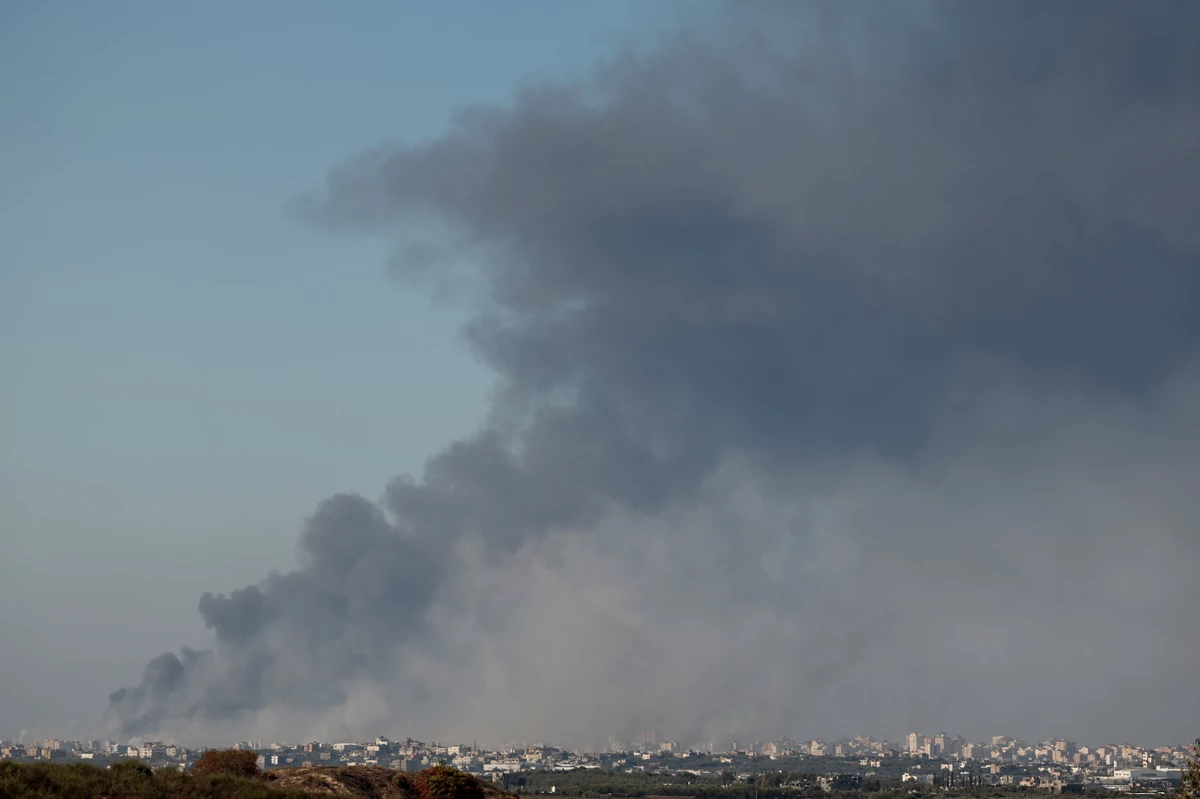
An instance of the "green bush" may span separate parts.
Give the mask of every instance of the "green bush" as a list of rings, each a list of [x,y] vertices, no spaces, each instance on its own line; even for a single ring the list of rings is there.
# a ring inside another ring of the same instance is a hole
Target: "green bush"
[[[1180,786],[1177,792],[1178,799],[1200,799],[1200,738],[1197,738],[1193,750],[1194,755],[1183,768]]]
[[[420,771],[415,782],[420,799],[483,799],[484,794],[483,788],[475,777],[445,765],[439,765]]]
[[[137,759],[127,759],[111,764],[108,768],[118,774],[122,774],[139,775],[147,777],[154,775],[153,769],[147,764]]]
[[[209,749],[205,751],[192,767],[193,774],[202,775],[229,775],[243,777],[254,777],[260,774],[260,770],[257,764],[257,756],[254,752],[234,749],[216,750]]]
[[[313,799],[311,794],[296,790],[274,789],[260,779],[221,775],[199,775],[187,774],[175,769],[166,769],[156,772],[140,761],[123,761],[105,769],[86,764],[23,763],[11,761],[0,761],[0,797],[7,799],[47,799],[54,797],[77,799],[233,799]]]

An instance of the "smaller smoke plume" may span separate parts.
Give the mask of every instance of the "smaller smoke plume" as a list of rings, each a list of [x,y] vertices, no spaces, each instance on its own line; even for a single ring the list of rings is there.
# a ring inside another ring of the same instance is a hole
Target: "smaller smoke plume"
[[[378,507],[356,496],[338,495],[322,502],[300,538],[302,570],[269,576],[262,583],[222,595],[204,594],[198,606],[207,626],[215,631],[219,649],[216,653],[183,650],[181,658],[168,652],[149,662],[139,687],[116,691],[109,700],[112,711],[127,720],[123,731],[138,734],[155,730],[165,719],[221,716],[283,703],[304,707],[334,705],[345,695],[337,688],[345,674],[373,675],[395,642],[420,633],[420,618],[393,610],[426,605],[439,579],[438,560],[398,533]],[[273,642],[269,649],[259,645],[265,635]],[[308,653],[302,659],[291,653]]]

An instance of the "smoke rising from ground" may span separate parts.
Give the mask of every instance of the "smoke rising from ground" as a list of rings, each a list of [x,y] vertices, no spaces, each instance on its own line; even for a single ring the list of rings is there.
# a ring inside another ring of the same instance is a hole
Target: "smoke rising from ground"
[[[703,32],[666,39],[656,50],[620,52],[584,82],[526,88],[507,107],[464,110],[436,140],[379,146],[333,169],[325,192],[298,203],[300,214],[321,225],[395,239],[394,269],[402,278],[448,291],[474,310],[465,330],[474,353],[497,374],[496,403],[476,434],[431,457],[421,478],[397,478],[380,502],[338,495],[319,505],[300,537],[300,567],[227,595],[204,595],[198,608],[215,638],[212,650],[155,657],[139,685],[113,693],[108,720],[125,734],[268,730],[290,739],[384,729],[468,740],[553,740],[587,746],[650,728],[693,745],[732,735],[899,734],[906,728],[1185,741],[1200,707],[1192,686],[1200,641],[1188,632],[1200,594],[1196,485],[1200,484],[1200,52],[1193,46],[1200,13],[1192,3],[1078,4],[738,5]]]

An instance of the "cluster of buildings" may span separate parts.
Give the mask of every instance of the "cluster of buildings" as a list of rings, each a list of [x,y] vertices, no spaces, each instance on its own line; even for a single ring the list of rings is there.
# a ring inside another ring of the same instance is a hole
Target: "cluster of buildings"
[[[986,742],[970,743],[959,736],[942,733],[930,737],[912,731],[906,738],[903,749],[906,754],[915,757],[1018,763],[1051,763],[1065,765],[1096,766],[1150,766],[1158,763],[1175,762],[1188,757],[1189,749],[1183,746],[1150,749],[1129,745],[1082,746],[1065,739],[1049,739],[1033,745],[1007,736],[995,736]]]
[[[942,733],[930,736],[911,731],[901,744],[862,737],[831,743],[815,740],[799,744],[789,741],[764,744],[761,754],[774,758],[791,755],[853,758],[873,776],[890,760],[910,763],[901,776],[901,781],[947,787],[979,784],[1044,788],[1061,791],[1072,786],[1124,790],[1138,787],[1165,788],[1179,783],[1183,767],[1194,753],[1186,745],[1151,749],[1127,744],[1090,746],[1059,738],[1033,744],[1007,736],[993,736],[989,741],[971,742],[957,735]]]
[[[1095,746],[1079,745],[1067,739],[1050,739],[1034,744],[1006,736],[993,736],[990,741],[975,743],[944,733],[929,737],[910,731],[904,743],[904,754],[910,758],[936,762],[942,774],[905,772],[904,779],[935,783],[948,780],[954,785],[955,772],[978,775],[981,782],[1005,786],[1046,788],[1060,792],[1069,788],[1104,788],[1112,790],[1129,790],[1133,788],[1169,788],[1180,783],[1183,767],[1193,754],[1188,747],[1180,746],[1151,749],[1124,744]]]
[[[1083,787],[1125,790],[1139,786],[1162,787],[1179,783],[1181,768],[1193,754],[1186,746],[1151,749],[1129,745],[1082,746],[1061,738],[1032,744],[1002,735],[977,744],[944,732],[930,737],[912,731],[901,744],[862,736],[835,742],[778,740],[684,747],[678,741],[662,740],[654,733],[642,733],[627,745],[612,737],[605,752],[575,752],[553,745],[515,745],[495,750],[464,744],[426,743],[408,738],[397,742],[384,737],[361,742],[264,743],[260,741],[241,741],[236,748],[257,752],[262,769],[328,765],[372,765],[413,772],[442,762],[498,782],[509,781],[523,772],[569,771],[579,769],[705,776],[742,771],[741,776],[768,771],[804,771],[806,758],[844,759],[827,790],[844,790],[851,784],[860,785],[863,777],[945,787],[983,784],[1058,790]],[[26,744],[0,741],[0,758],[96,762],[102,764],[134,757],[158,768],[187,768],[202,752],[155,740],[128,743],[50,739]]]
[[[190,750],[180,746],[148,741],[140,744],[119,744],[114,741],[45,739],[28,743],[0,741],[0,759],[12,759],[84,762],[91,761],[105,762],[133,758],[149,762],[175,760],[186,762],[199,757],[200,751]]]
[[[397,741],[379,737],[369,741],[353,742],[264,743],[260,741],[242,741],[233,748],[258,752],[260,766],[265,769],[305,766],[338,765],[368,765],[415,771],[443,763],[483,776],[498,776],[532,770],[573,770],[577,768],[600,768],[595,756],[579,755],[554,747],[535,746],[491,751],[473,745],[426,743],[409,739]],[[203,751],[163,742],[149,740],[132,743],[47,739],[29,743],[0,742],[0,759],[43,760],[67,762],[90,761],[100,765],[131,758],[139,759],[156,768],[173,767],[185,768],[201,756]]]

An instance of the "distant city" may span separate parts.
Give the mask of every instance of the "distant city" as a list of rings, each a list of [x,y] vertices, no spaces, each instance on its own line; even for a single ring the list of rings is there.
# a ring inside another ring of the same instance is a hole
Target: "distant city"
[[[610,737],[606,752],[582,752],[548,744],[514,745],[492,750],[473,744],[455,744],[380,737],[365,741],[311,742],[306,743],[242,741],[235,748],[257,752],[262,769],[332,765],[372,765],[413,772],[442,762],[505,786],[524,785],[526,776],[581,770],[743,780],[767,772],[812,771],[832,774],[819,784],[827,789],[854,788],[867,778],[930,785],[989,785],[1043,788],[1060,792],[1071,787],[1125,791],[1140,787],[1167,788],[1179,782],[1182,768],[1193,754],[1190,745],[1149,748],[1126,744],[1080,745],[1064,738],[1031,743],[1003,735],[974,743],[956,735],[910,732],[901,743],[861,736],[833,742],[819,740],[797,741],[786,738],[765,742],[735,742],[719,749],[714,745],[687,748],[648,731],[629,742]],[[134,757],[156,768],[186,769],[203,751],[157,741],[120,742],[47,739],[29,743],[0,741],[0,758],[105,764]]]

